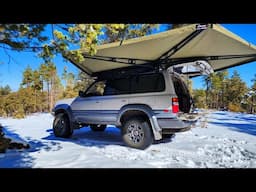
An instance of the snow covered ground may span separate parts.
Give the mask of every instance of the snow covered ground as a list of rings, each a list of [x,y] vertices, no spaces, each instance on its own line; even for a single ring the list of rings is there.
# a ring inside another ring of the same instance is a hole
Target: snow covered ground
[[[120,131],[112,126],[108,126],[105,132],[96,133],[86,127],[75,131],[71,139],[55,138],[51,128],[53,117],[49,114],[35,114],[21,120],[8,118],[0,118],[0,123],[5,127],[4,131],[6,135],[18,140],[22,140],[29,143],[31,148],[23,151],[13,150],[9,150],[4,154],[0,154],[0,168],[12,168],[17,167],[24,168],[28,167],[37,168],[153,168],[252,168],[256,168],[256,116],[254,115],[217,111],[208,113],[208,128],[197,127],[182,133],[178,133],[172,138],[154,144],[145,150],[138,150],[126,147],[121,140]]]

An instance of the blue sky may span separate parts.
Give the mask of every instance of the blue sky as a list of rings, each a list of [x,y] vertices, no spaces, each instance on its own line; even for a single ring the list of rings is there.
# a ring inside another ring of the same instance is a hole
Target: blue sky
[[[222,24],[222,26],[241,37],[247,41],[255,45],[256,45],[256,24]],[[228,69],[229,75],[230,77],[235,69],[236,70],[239,72],[239,73],[242,80],[250,87],[252,84],[251,79],[253,79],[254,75],[255,73],[256,75],[256,62],[252,62],[246,64]],[[198,78],[193,78],[193,88],[205,88],[202,82],[202,77],[196,77]]]
[[[37,58],[36,53],[20,52],[8,51],[8,54],[12,57],[8,65],[9,58],[4,50],[0,49],[0,86],[10,85],[11,89],[15,91],[19,89],[22,78],[22,73],[29,64],[32,69],[37,69],[43,61],[41,59]],[[223,24],[224,27],[251,43],[256,45],[256,24]],[[253,78],[256,73],[256,61],[251,63],[245,64],[241,66],[231,68],[228,70],[230,75],[236,70],[240,73],[242,80],[245,81],[248,86],[252,85],[251,79]],[[59,77],[63,71],[64,66],[67,66],[68,71],[78,74],[78,70],[72,63],[64,62],[61,56],[57,56],[54,60],[55,65],[56,64]],[[202,77],[193,78],[193,88],[204,88],[202,80]],[[160,30],[164,28],[165,27],[161,27]]]

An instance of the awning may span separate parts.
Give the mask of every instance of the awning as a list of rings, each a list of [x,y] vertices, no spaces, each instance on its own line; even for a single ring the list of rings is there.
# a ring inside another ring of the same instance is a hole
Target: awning
[[[243,64],[256,60],[256,47],[218,24],[202,25],[191,24],[183,27],[155,34],[123,41],[123,43],[118,42],[101,45],[97,47],[97,54],[93,56],[88,55],[86,51],[81,50],[85,59],[82,63],[76,63],[72,57],[68,58],[71,62],[89,75],[96,76],[107,71],[121,69],[126,69],[126,67],[130,67],[145,66],[155,68],[166,68],[178,64],[192,62],[198,60],[203,60],[208,62],[215,71],[216,71]]]

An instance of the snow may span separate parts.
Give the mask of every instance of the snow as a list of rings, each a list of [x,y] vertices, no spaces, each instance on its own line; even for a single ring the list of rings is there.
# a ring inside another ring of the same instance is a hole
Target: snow
[[[7,153],[0,154],[0,167],[3,168],[104,168],[256,168],[256,116],[248,114],[236,113],[220,111],[209,111],[207,115],[207,128],[202,128],[198,126],[186,132],[176,134],[170,139],[156,142],[145,150],[139,150],[127,147],[123,143],[121,138],[120,131],[113,126],[108,126],[105,132],[93,132],[87,127],[76,130],[70,139],[56,138],[53,134],[52,128],[53,116],[48,113],[38,113],[21,120],[9,118],[0,118],[0,122],[4,127],[4,131],[6,135],[16,140],[26,142],[30,144],[31,148],[23,150],[7,150]]]

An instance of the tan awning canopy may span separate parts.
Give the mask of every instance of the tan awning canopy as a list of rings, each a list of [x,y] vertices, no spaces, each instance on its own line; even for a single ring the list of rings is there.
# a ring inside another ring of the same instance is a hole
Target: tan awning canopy
[[[97,54],[93,56],[89,56],[86,51],[82,51],[85,59],[83,62],[79,63],[74,62],[73,58],[68,58],[69,60],[83,71],[91,75],[96,75],[105,71],[144,64],[151,64],[155,66],[166,67],[177,64],[198,60],[203,60],[207,61],[215,71],[235,66],[256,60],[256,47],[218,24],[213,24],[205,26],[200,26],[195,24],[191,24],[184,27],[171,30],[152,35],[126,40],[120,45],[120,42],[111,43],[98,46],[97,50]]]

